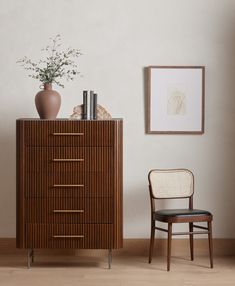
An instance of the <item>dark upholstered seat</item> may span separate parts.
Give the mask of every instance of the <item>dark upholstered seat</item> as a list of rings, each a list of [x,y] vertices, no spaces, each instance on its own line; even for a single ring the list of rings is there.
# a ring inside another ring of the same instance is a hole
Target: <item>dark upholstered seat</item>
[[[163,222],[173,222],[177,223],[184,222],[194,222],[207,221],[211,220],[212,215],[209,211],[197,209],[162,209],[164,210],[159,210],[154,212],[153,215],[154,220],[160,221]]]
[[[197,209],[162,209],[164,210],[159,210],[155,212],[155,216],[182,216],[201,215],[209,215],[210,217],[211,213],[209,211]]]

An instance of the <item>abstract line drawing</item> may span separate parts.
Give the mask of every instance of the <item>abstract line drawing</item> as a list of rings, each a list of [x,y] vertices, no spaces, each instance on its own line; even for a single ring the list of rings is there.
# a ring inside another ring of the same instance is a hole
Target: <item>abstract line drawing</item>
[[[185,91],[179,88],[175,87],[169,87],[167,91],[168,96],[167,97],[167,114],[170,115],[185,115],[186,113],[186,96]]]

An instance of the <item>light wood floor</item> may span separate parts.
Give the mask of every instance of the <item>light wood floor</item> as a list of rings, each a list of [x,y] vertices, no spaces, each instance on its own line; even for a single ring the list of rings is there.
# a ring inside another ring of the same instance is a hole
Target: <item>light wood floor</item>
[[[126,285],[131,286],[163,286],[167,285],[176,286],[184,286],[205,285],[222,286],[235,285],[235,257],[215,257],[214,263],[215,265],[214,269],[209,269],[209,261],[208,257],[196,257],[194,262],[189,261],[187,257],[172,257],[171,272],[166,272],[166,262],[165,257],[158,257],[154,258],[152,264],[147,264],[147,257],[139,256],[114,256],[111,270],[107,269],[107,259],[104,255],[90,257],[67,255],[36,255],[35,262],[30,271],[26,267],[26,256],[22,255],[0,255],[0,286],[36,286],[40,285],[65,286],[81,285],[88,286],[110,286],[122,286]]]

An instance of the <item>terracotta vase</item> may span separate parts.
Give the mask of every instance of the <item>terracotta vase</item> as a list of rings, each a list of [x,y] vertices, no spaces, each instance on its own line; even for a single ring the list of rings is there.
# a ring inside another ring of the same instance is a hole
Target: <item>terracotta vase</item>
[[[55,119],[59,111],[61,103],[61,98],[60,94],[56,91],[52,90],[52,84],[48,83],[44,83],[44,90],[42,90],[36,94],[35,99],[35,104],[38,112],[41,119]]]

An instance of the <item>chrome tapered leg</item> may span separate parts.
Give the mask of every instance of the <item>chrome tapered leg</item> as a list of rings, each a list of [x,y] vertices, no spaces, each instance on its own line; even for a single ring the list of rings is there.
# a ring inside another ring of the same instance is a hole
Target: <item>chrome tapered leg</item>
[[[32,248],[31,253],[31,262],[34,263],[34,250]]]
[[[29,248],[27,251],[27,268],[30,269],[31,265],[31,251]]]
[[[31,267],[31,263],[35,262],[34,261],[34,253],[33,249],[28,249],[27,252],[27,266],[29,270]]]
[[[111,269],[112,257],[112,249],[109,249],[108,254],[108,268]]]

